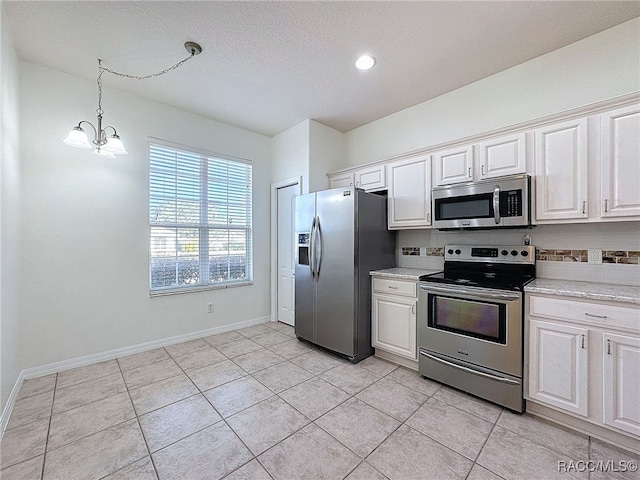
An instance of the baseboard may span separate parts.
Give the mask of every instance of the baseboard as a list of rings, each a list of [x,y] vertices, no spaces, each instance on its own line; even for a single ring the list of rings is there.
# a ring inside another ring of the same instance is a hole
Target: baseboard
[[[25,380],[63,371],[146,351],[170,345],[230,331],[273,321],[271,315],[267,316],[189,333],[143,343],[71,359],[22,370],[17,379],[1,415],[0,420],[0,441],[1,441],[22,384]]]

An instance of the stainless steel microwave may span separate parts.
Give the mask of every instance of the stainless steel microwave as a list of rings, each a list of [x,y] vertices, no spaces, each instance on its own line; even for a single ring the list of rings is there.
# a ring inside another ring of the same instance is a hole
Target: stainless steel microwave
[[[466,184],[437,187],[432,190],[432,200],[433,228],[446,229],[517,227],[525,228],[531,226],[531,200],[530,196],[531,180],[528,175],[515,175],[490,179]]]

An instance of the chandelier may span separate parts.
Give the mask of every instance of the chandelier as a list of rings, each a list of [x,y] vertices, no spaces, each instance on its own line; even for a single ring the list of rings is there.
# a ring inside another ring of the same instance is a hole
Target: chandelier
[[[102,66],[102,61],[98,58],[98,74],[97,79],[98,91],[97,126],[86,120],[81,121],[70,131],[68,135],[63,141],[66,144],[74,147],[86,149],[95,148],[92,153],[102,157],[113,158],[117,155],[128,154],[122,141],[118,135],[116,129],[110,125],[103,127],[102,124],[103,119],[102,100],[102,76],[105,71],[117,76],[133,79],[142,80],[162,75],[179,67],[187,61],[202,52],[202,48],[196,42],[185,42],[184,47],[191,55],[176,64],[160,72],[148,75],[140,76],[125,74],[117,72]],[[84,124],[90,126],[94,134],[94,139],[90,141],[82,126]]]

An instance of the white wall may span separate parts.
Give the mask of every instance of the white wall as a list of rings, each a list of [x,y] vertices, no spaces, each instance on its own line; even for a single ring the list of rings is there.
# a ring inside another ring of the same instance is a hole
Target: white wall
[[[19,311],[18,292],[20,268],[20,163],[18,97],[18,64],[6,20],[4,5],[0,5],[0,185],[0,412],[4,407],[21,368],[18,359]]]
[[[302,177],[302,193],[309,193],[309,128],[310,120],[306,120],[298,124],[271,138],[271,154],[272,158],[271,175],[271,183],[274,183],[296,177]]]
[[[346,158],[346,146],[344,133],[312,120],[309,123],[309,173],[310,191],[317,191],[327,189],[329,185],[328,179],[326,173],[340,168],[344,165]]]
[[[346,167],[379,160],[537,118],[543,116],[636,91],[640,88],[640,43],[638,39],[640,19],[635,19],[608,30],[431,100],[406,109],[346,133],[348,155]]]
[[[116,127],[130,154],[112,159],[99,158],[87,151],[66,146],[60,141],[79,120],[95,121],[97,94],[95,83],[30,64],[20,62],[22,158],[22,282],[20,292],[21,328],[18,346],[21,369],[270,315],[269,214],[270,192],[270,138],[213,121],[106,87],[103,96],[104,120]],[[148,155],[147,140],[149,136],[252,160],[254,184],[254,286],[148,298]],[[215,314],[206,314],[206,302],[215,302]]]

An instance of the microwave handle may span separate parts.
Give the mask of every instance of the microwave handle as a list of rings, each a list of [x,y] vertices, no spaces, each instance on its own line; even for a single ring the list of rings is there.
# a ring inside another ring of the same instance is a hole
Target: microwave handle
[[[496,185],[495,189],[494,187],[493,197],[494,219],[496,224],[499,224],[501,219],[500,216],[500,186]]]

